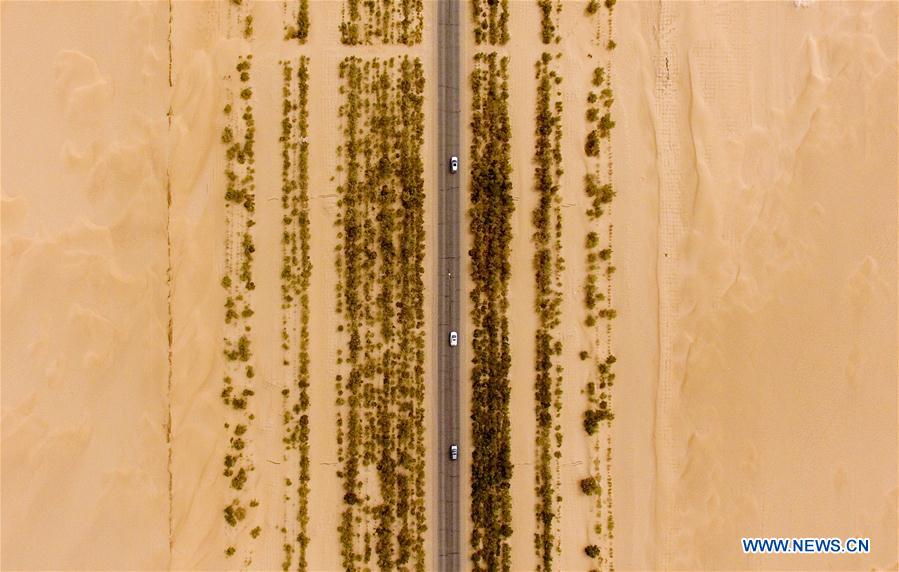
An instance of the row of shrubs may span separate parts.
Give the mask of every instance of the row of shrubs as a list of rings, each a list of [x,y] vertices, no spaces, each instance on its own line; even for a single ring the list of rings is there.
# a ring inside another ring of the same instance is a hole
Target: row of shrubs
[[[562,0],[537,0],[538,7],[540,11],[541,21],[541,40],[543,44],[558,43],[562,40],[559,34],[559,23],[562,7]]]
[[[281,178],[282,239],[281,244],[282,263],[280,279],[283,364],[291,383],[281,391],[284,399],[283,412],[285,461],[293,460],[296,472],[286,479],[285,501],[289,503],[296,493],[296,523],[289,528],[297,530],[294,538],[287,538],[287,522],[284,528],[284,559],[281,566],[285,571],[291,569],[293,554],[297,556],[296,570],[307,570],[310,477],[309,442],[309,288],[312,270],[310,253],[308,154],[308,58],[302,55],[295,64],[282,60],[282,129],[280,140],[282,155]],[[296,455],[287,455],[294,450]]]
[[[604,5],[606,9],[607,39],[605,43],[606,49],[610,51],[615,49],[617,45],[613,37],[613,16],[614,8],[618,0],[589,0],[586,7],[586,14],[588,17],[596,15],[601,15],[600,6]],[[597,41],[602,35],[600,31],[601,27],[601,22],[597,30]]]
[[[342,18],[340,26],[341,42],[347,45],[357,45],[378,43],[387,44],[417,45],[422,42],[424,0],[344,0],[342,6]]]
[[[343,320],[337,331],[343,346],[338,354],[338,450],[345,505],[339,528],[344,568],[368,567],[374,555],[379,568],[411,567],[425,569],[424,536],[427,527],[425,511],[424,382],[424,189],[422,149],[424,138],[424,75],[421,60],[406,57],[384,60],[349,57],[340,64],[342,104],[340,110],[344,143],[339,147],[341,180],[338,189],[338,308]],[[362,492],[369,475],[379,483],[377,503]]]
[[[612,305],[612,279],[616,269],[612,262],[612,248],[613,226],[610,220],[603,222],[616,195],[612,182],[612,147],[611,132],[615,125],[611,112],[614,101],[610,77],[611,51],[616,47],[612,34],[612,17],[615,0],[604,0],[607,28],[605,67],[601,64],[592,73],[592,87],[587,96],[586,120],[590,127],[583,147],[589,164],[584,186],[588,202],[586,213],[591,226],[585,237],[586,263],[587,272],[584,285],[585,325],[593,330],[592,352],[581,351],[581,359],[591,358],[595,370],[586,387],[588,406],[584,413],[583,427],[593,442],[592,474],[579,482],[583,493],[594,498],[596,520],[593,531],[602,541],[584,547],[585,555],[595,561],[595,570],[613,569],[612,552],[614,519],[612,514],[611,425],[614,418],[611,392],[615,377],[613,367],[617,360],[612,351],[612,328],[617,312]],[[588,17],[600,12],[600,1],[590,0],[587,7]]]
[[[504,45],[509,39],[508,21],[509,17],[509,0],[471,0],[475,44]]]
[[[301,45],[307,41],[310,27],[309,4],[309,0],[298,0],[295,14],[294,14],[292,23],[285,23],[284,29],[285,31],[285,40],[297,40]]]
[[[230,413],[224,427],[228,433],[229,449],[223,460],[223,475],[236,494],[222,512],[227,525],[235,527],[248,517],[248,510],[258,504],[254,499],[247,504],[243,498],[245,486],[254,467],[247,450],[254,415],[249,410],[250,399],[254,395],[253,382],[255,372],[252,360],[251,292],[255,289],[253,270],[255,247],[253,228],[255,224],[255,123],[251,102],[252,90],[249,84],[252,56],[239,57],[234,70],[240,95],[236,102],[240,113],[238,117],[230,102],[224,108],[226,119],[221,138],[225,151],[225,176],[226,186],[224,194],[226,225],[225,248],[225,267],[221,282],[226,293],[224,309],[224,343],[223,352],[226,359],[221,398]],[[232,545],[225,549],[226,556],[231,556],[237,551]],[[255,538],[262,529],[253,528],[251,535]]]
[[[471,413],[472,433],[471,497],[471,543],[473,568],[477,570],[509,570],[511,565],[509,539],[512,533],[510,481],[512,476],[509,406],[510,390],[509,370],[511,362],[508,335],[508,286],[510,267],[511,216],[513,211],[508,100],[508,57],[480,53],[475,56],[471,78],[472,100],[472,116],[471,171],[469,216],[471,241],[470,256],[472,284],[470,295],[472,327]]]
[[[560,178],[563,173],[561,143],[563,102],[559,89],[562,79],[555,69],[555,62],[551,54],[545,52],[536,64],[537,95],[535,140],[534,179],[538,202],[532,214],[536,303],[538,324],[535,336],[535,396],[536,434],[535,491],[537,495],[535,549],[542,571],[553,571],[554,554],[560,549],[555,530],[558,526],[556,483],[559,479],[559,465],[561,454],[562,365],[558,362],[563,349],[559,333],[562,297],[561,276],[564,266],[561,250],[562,230]]]

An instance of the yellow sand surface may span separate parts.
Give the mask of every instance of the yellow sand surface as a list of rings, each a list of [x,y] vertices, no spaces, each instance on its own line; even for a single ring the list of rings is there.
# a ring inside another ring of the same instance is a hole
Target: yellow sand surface
[[[579,490],[595,454],[582,423],[591,364],[577,357],[592,341],[583,321],[584,237],[589,228],[584,190],[587,94],[598,59],[611,60],[615,200],[611,212],[614,252],[612,349],[617,357],[612,440],[614,567],[619,570],[897,569],[897,555],[897,4],[893,2],[618,2],[613,13],[616,49],[608,55],[580,1],[562,1],[560,44],[543,47],[536,1],[510,0],[510,42],[495,50],[510,57],[514,213],[510,294],[513,538],[512,569],[535,568],[534,284],[533,257],[535,63],[543,51],[560,52],[563,100],[562,250],[565,260],[561,330],[565,375],[557,569],[589,570],[583,547],[596,540],[594,506]],[[310,39],[304,46],[283,41],[283,2],[250,2],[255,38],[245,41],[227,2],[1,2],[0,7],[0,233],[0,392],[0,568],[7,570],[100,570],[281,569],[282,527],[292,516],[282,501],[284,480],[294,469],[282,463],[281,389],[288,384],[280,347],[281,59],[310,56],[311,380],[310,570],[341,569],[338,527],[343,495],[337,456],[335,272],[339,63],[346,56],[421,56],[428,81],[425,91],[426,276],[426,316],[433,316],[437,168],[437,100],[436,1],[426,0],[424,40],[418,47],[340,45],[341,2],[312,0]],[[249,563],[226,559],[223,549],[237,538],[221,516],[232,496],[220,464],[228,446],[222,401],[224,220],[224,77],[244,53],[253,53],[254,106],[258,132],[254,347],[257,373],[255,467],[249,486],[261,506],[251,517],[262,529]],[[870,537],[870,555],[743,555],[739,539],[749,537]],[[462,561],[468,566],[470,323],[462,325]],[[469,75],[475,51],[468,4],[463,4],[461,184],[467,191]],[[433,356],[444,335],[428,322],[426,444],[436,449]],[[428,558],[436,565],[436,454],[432,450],[428,462]]]

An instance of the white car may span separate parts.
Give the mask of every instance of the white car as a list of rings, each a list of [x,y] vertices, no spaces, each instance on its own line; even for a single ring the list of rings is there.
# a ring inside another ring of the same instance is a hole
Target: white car
[[[450,159],[450,172],[452,173],[456,173],[458,172],[459,164],[459,160],[457,156],[452,156]]]
[[[458,459],[458,445],[454,444],[453,443],[450,447],[450,459],[454,461]]]
[[[450,346],[454,347],[458,346],[458,333],[455,331],[451,331],[449,335],[449,342]]]

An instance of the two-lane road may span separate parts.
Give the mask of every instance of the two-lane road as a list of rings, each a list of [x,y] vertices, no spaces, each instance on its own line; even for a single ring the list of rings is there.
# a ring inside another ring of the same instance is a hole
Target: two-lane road
[[[460,481],[461,459],[455,462],[449,458],[450,445],[460,443],[460,376],[459,351],[466,340],[462,338],[458,347],[449,347],[449,331],[459,331],[460,319],[460,285],[461,281],[459,251],[460,209],[459,174],[449,173],[449,157],[459,155],[459,0],[439,0],[437,5],[438,13],[438,179],[439,191],[438,206],[438,327],[437,331],[438,433],[438,501],[438,570],[443,571],[460,571]]]

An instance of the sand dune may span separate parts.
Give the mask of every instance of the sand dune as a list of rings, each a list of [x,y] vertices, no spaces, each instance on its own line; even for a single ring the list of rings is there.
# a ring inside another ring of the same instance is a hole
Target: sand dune
[[[597,455],[582,422],[593,363],[579,357],[596,339],[584,322],[585,234],[592,228],[583,181],[593,164],[584,152],[591,75],[598,62],[608,62],[614,96],[612,136],[615,200],[601,230],[614,229],[614,326],[609,341],[617,362],[611,430],[614,531],[603,570],[897,569],[897,4],[886,2],[619,2],[613,10],[616,50],[605,50],[606,28],[585,16],[586,2],[562,1],[559,44],[543,46],[537,2],[511,0],[508,44],[493,49],[474,44],[468,3],[463,6],[462,77],[467,79],[477,50],[509,55],[513,214],[510,290],[513,570],[534,570],[539,562],[535,552],[534,279],[534,64],[544,50],[560,53],[563,134],[561,363],[565,371],[559,489],[557,570],[590,570],[584,547],[600,540],[595,503],[579,490]],[[436,89],[435,2],[424,2],[423,43],[414,46],[340,45],[341,2],[310,1],[310,36],[305,46],[283,40],[284,19],[295,3],[131,2],[3,2],[2,9],[2,166],[2,325],[2,397],[0,567],[11,570],[100,570],[281,569],[284,524],[294,506],[284,502],[281,389],[288,383],[280,346],[281,59],[310,56],[310,400],[309,569],[341,569],[339,519],[344,500],[336,441],[337,272],[335,268],[340,87],[337,64],[348,55],[421,57],[425,76],[425,225],[430,237],[436,228]],[[233,497],[220,465],[229,445],[221,399],[225,247],[223,109],[236,57],[251,52],[257,144],[254,357],[258,383],[253,401],[255,466],[247,492],[261,507],[249,519],[263,531],[252,543],[223,523],[222,510]],[[871,554],[745,555],[738,542],[742,536],[871,538]],[[436,563],[436,487],[428,485],[426,507],[432,523],[424,541],[428,562]],[[427,323],[426,380],[433,380],[432,353],[443,338]],[[425,398],[427,446],[434,448],[434,384]],[[433,243],[425,257],[425,307],[433,305]],[[239,9],[253,15],[253,38],[245,39],[236,18]],[[461,361],[470,365],[470,322],[462,328]],[[468,186],[469,132],[463,138],[461,183]],[[464,83],[462,126],[467,126],[472,93]],[[462,470],[463,507],[469,507],[470,473]],[[463,433],[460,461],[468,468],[470,433]],[[436,452],[429,452],[426,479],[435,484]],[[466,567],[470,527],[465,510],[462,535]],[[224,548],[238,542],[241,559],[228,559]],[[463,375],[462,404],[471,397]]]

